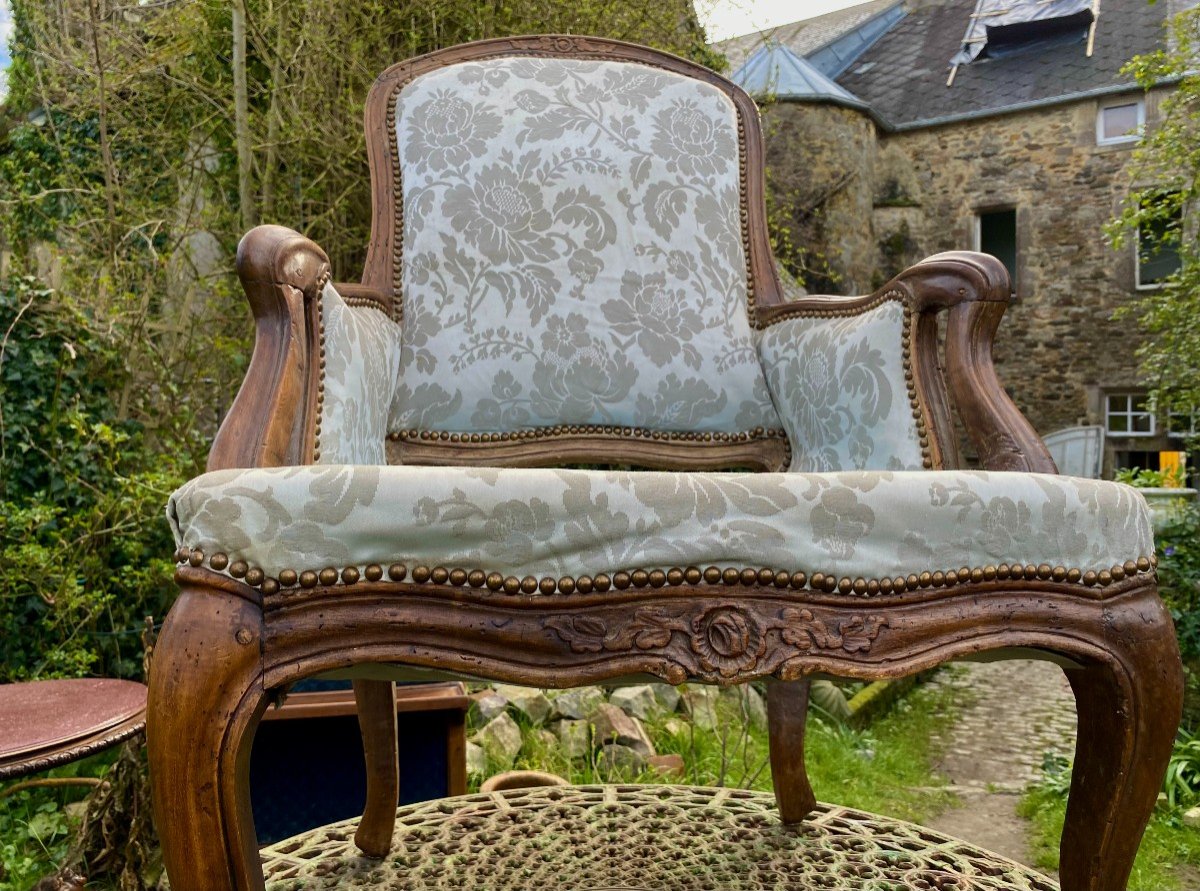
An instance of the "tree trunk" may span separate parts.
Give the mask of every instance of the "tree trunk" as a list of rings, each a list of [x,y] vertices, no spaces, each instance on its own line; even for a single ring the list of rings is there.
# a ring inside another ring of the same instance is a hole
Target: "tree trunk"
[[[245,0],[233,0],[232,18],[234,107],[235,119],[235,139],[237,154],[238,187],[239,203],[242,231],[248,230],[256,224],[252,176],[252,149],[250,141],[249,110],[248,106],[246,16]]]

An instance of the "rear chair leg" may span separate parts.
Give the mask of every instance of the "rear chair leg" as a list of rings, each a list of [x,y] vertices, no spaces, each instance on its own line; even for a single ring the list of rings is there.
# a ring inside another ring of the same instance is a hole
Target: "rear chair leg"
[[[804,745],[810,683],[808,678],[796,681],[774,681],[767,685],[767,702],[770,758],[774,789],[783,824],[797,824],[806,819],[816,806],[816,799],[807,775],[805,765]]]
[[[381,858],[386,856],[391,846],[399,792],[399,779],[395,691],[392,681],[357,680],[353,683],[366,764],[367,790],[365,809],[355,836],[355,844],[367,856]]]

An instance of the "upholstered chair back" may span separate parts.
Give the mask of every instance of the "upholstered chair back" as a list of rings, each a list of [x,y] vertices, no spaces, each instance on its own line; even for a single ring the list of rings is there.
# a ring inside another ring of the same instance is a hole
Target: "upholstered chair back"
[[[374,175],[390,167],[392,218],[375,224],[390,227],[393,317],[401,326],[400,374],[390,411],[389,431],[400,452],[452,446],[564,441],[602,443],[614,460],[638,460],[636,443],[771,443],[773,459],[751,461],[765,466],[782,456],[783,433],[758,360],[755,341],[745,166],[745,128],[758,126],[735,101],[731,84],[612,53],[512,50],[406,68],[387,82],[384,146],[372,146]],[[662,456],[648,463],[671,466]]]

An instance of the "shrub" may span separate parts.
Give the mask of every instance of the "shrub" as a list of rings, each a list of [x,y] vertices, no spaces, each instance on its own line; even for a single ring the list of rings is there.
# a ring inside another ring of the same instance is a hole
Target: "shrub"
[[[141,674],[141,648],[138,637],[145,614],[162,615],[169,601],[172,545],[160,507],[192,462],[174,450],[151,450],[140,424],[121,418],[109,392],[120,372],[119,349],[83,315],[71,310],[53,293],[20,278],[0,284],[0,605],[0,636],[7,642],[0,657],[0,680],[99,673],[133,677]]]

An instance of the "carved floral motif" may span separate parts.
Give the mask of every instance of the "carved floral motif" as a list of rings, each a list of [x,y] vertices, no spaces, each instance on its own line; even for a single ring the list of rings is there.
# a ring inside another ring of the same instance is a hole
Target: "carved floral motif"
[[[772,648],[781,663],[793,657],[818,651],[841,651],[851,654],[868,652],[881,631],[890,623],[884,615],[854,615],[842,620],[828,621],[807,608],[786,608],[772,614],[761,614],[742,604],[724,603],[715,605],[674,608],[651,606],[638,608],[626,619],[591,616],[554,616],[545,622],[575,653],[588,653],[661,650],[693,676],[728,679],[767,668],[758,664],[768,650],[769,636],[777,634],[781,644]]]

